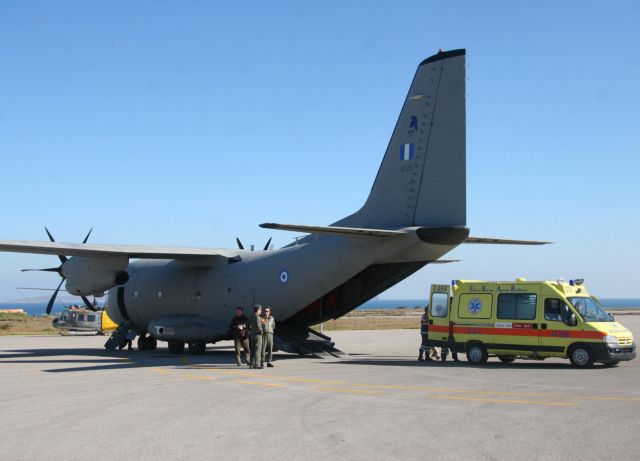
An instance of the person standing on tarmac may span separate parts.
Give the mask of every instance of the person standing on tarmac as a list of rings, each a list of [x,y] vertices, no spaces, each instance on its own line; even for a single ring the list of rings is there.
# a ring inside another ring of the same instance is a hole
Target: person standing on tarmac
[[[420,328],[421,340],[421,345],[419,349],[419,354],[418,361],[432,361],[430,354],[429,346],[428,341],[428,307],[425,306],[424,313],[421,317],[421,324]]]
[[[275,367],[272,363],[273,341],[273,337],[275,326],[275,319],[271,315],[271,309],[268,305],[264,309],[263,324],[263,328],[264,336],[263,334],[262,355],[262,362],[266,364],[267,367]]]
[[[250,365],[249,356],[249,352],[250,348],[249,343],[249,334],[248,330],[249,324],[249,320],[245,315],[242,307],[236,307],[236,314],[231,321],[231,330],[234,342],[235,354],[236,352],[237,365],[241,366],[242,363],[241,358],[241,348],[244,353],[246,365]]]
[[[261,316],[262,305],[254,305],[254,313],[251,319],[250,326],[251,352],[251,363],[250,367],[255,369],[260,368],[264,368],[262,357],[263,322]]]
[[[453,333],[454,322],[450,321],[449,324],[449,333],[447,343],[447,345],[441,348],[441,358],[442,362],[446,361],[447,356],[449,351],[451,351],[453,360],[458,363],[459,361],[457,353],[455,346],[455,341]]]

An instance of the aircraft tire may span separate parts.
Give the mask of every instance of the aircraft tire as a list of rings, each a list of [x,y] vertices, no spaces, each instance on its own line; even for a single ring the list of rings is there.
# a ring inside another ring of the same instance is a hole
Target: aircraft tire
[[[168,348],[170,353],[173,354],[180,354],[184,353],[185,343],[181,341],[177,341],[171,340],[173,341],[168,341]]]
[[[201,355],[205,353],[206,349],[206,343],[203,341],[192,341],[194,342],[189,342],[188,345],[189,354],[194,355]]]
[[[148,339],[145,335],[141,334],[138,339],[137,343],[137,347],[139,351],[143,351],[148,350]]]
[[[157,349],[157,340],[154,338],[150,336],[146,338],[147,346],[147,350],[154,351]]]

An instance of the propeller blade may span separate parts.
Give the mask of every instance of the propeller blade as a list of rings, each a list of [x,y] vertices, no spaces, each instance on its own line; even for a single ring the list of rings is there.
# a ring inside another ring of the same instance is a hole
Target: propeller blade
[[[22,269],[21,272],[34,271],[38,271],[55,272],[59,273],[60,271],[60,267],[55,267],[57,268],[53,268],[35,269]]]
[[[47,228],[45,225],[45,230],[51,242],[55,242],[55,240],[48,229]]]
[[[236,241],[240,250],[244,250],[244,247],[239,238],[236,238]]]
[[[93,305],[88,299],[88,298],[84,296],[80,296],[87,307],[87,308],[95,312],[97,310]]]
[[[269,249],[269,246],[272,240],[272,238],[270,237],[267,242],[263,249],[265,251]]]
[[[45,230],[51,242],[55,242],[55,240],[50,232],[45,225]],[[61,262],[61,263],[65,263],[67,261],[67,257],[63,255],[58,255],[58,257]]]
[[[47,306],[46,311],[47,315],[50,315],[53,306],[55,302],[55,300],[60,289],[65,280],[64,276],[57,288],[54,292]]]
[[[85,244],[88,240],[93,228],[91,228],[88,233],[84,239],[82,243]]]

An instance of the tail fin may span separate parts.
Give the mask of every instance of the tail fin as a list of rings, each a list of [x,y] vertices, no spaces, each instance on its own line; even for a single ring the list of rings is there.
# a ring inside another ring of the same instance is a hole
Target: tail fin
[[[339,226],[390,229],[413,226],[464,226],[466,222],[466,122],[465,99],[465,49],[439,53],[426,59],[419,65],[368,199],[362,209],[350,216],[334,224]]]

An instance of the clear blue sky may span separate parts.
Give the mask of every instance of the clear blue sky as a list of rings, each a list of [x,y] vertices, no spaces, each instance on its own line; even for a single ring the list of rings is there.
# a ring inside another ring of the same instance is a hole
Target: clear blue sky
[[[297,2],[118,1],[100,2],[0,1],[0,191],[2,199],[0,238],[44,240],[44,224],[62,241],[79,241],[92,225],[92,242],[229,247],[239,235],[246,244],[262,245],[272,235],[277,247],[289,243],[294,234],[258,229],[261,221],[328,224],[359,208],[368,193],[417,64],[439,49],[468,49],[468,222],[472,235],[553,240],[557,244],[544,248],[461,246],[449,255],[464,262],[427,268],[381,295],[386,298],[424,298],[428,284],[459,278],[491,279],[585,277],[592,291],[606,297],[640,297],[639,243],[640,97],[640,7],[638,2],[533,1]],[[20,274],[18,268],[56,266],[56,257],[0,253],[0,300],[17,299],[16,286],[55,287],[56,274]]]

